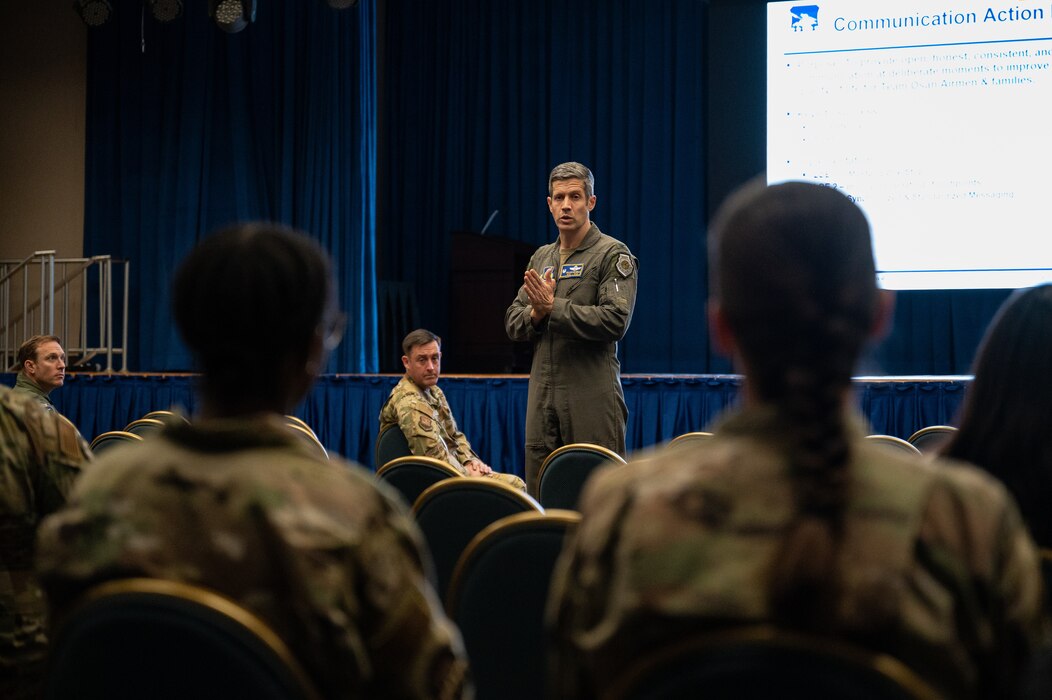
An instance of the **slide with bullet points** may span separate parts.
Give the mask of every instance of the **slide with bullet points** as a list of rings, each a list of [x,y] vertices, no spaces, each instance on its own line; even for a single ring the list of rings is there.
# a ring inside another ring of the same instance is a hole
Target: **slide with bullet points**
[[[970,0],[839,0],[810,3],[770,1],[767,8],[767,181],[808,180],[839,189],[859,203],[872,225],[880,283],[891,289],[1015,288],[1052,280],[1052,2],[993,3]]]

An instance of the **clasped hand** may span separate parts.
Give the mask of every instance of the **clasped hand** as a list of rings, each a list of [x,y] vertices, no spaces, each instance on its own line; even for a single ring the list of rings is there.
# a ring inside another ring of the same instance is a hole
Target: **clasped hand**
[[[464,464],[469,476],[485,476],[492,473],[492,469],[479,459],[473,459]]]
[[[524,275],[524,289],[531,306],[536,315],[541,318],[552,312],[556,280],[544,280],[534,269],[527,269]]]

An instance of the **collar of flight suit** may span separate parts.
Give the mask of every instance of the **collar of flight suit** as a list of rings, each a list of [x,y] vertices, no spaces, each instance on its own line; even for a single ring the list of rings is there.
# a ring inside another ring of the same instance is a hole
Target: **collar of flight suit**
[[[571,258],[575,254],[591,247],[597,243],[602,233],[593,221],[589,230],[581,242],[570,254]],[[561,248],[561,239],[557,238],[555,242],[555,251],[557,255]]]

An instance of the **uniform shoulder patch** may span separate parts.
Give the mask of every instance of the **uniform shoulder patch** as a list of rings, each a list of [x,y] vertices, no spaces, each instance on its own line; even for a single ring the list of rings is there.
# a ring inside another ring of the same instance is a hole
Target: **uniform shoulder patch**
[[[616,265],[617,271],[624,277],[629,277],[634,270],[635,266],[630,254],[620,253]]]

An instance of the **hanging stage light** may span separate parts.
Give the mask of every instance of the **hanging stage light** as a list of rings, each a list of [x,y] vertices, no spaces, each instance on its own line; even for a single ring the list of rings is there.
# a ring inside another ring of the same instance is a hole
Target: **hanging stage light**
[[[182,0],[145,0],[150,7],[152,16],[159,22],[168,22],[177,18],[182,14],[183,8],[183,4]]]
[[[73,5],[75,10],[88,27],[96,27],[100,26],[108,21],[112,13],[113,9],[109,0],[75,0]]]
[[[210,0],[210,14],[220,29],[228,33],[235,33],[241,31],[251,22],[255,21],[256,9],[256,0]]]

